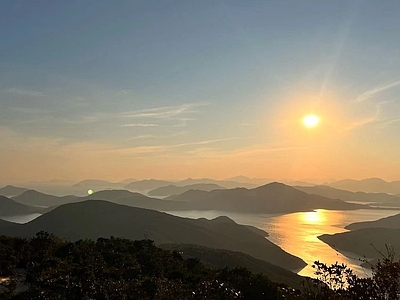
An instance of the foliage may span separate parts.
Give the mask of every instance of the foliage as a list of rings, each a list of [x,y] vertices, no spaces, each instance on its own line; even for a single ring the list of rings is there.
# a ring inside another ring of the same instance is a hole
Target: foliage
[[[302,291],[280,284],[274,283],[262,274],[253,274],[246,268],[222,269],[215,270],[207,268],[196,258],[185,259],[176,251],[169,251],[157,248],[151,240],[133,241],[120,238],[100,238],[96,241],[89,240],[69,241],[44,232],[40,232],[32,239],[0,237],[0,279],[7,279],[0,282],[0,299],[32,299],[297,299],[301,300],[314,299],[327,300],[378,299],[400,299],[400,262],[394,261],[394,251],[388,247],[388,254],[374,266],[372,278],[360,278],[344,265],[336,263],[330,266],[317,261],[313,264],[316,270],[317,279],[304,279]]]
[[[1,289],[0,299],[266,299],[280,299],[279,290],[281,286],[270,281],[266,276],[253,274],[245,269],[229,269],[211,270],[202,265],[199,260],[195,258],[183,259],[179,252],[163,250],[157,247],[149,240],[135,241],[119,238],[101,238],[96,241],[86,240],[71,242],[44,232],[39,232],[35,238],[27,239],[0,237],[0,255],[1,275],[13,277],[17,281],[16,273],[25,273],[24,278],[19,278],[18,288],[15,284],[6,289]]]
[[[352,270],[344,265],[336,263],[329,266],[316,260],[313,266],[316,270],[317,280],[309,280],[305,282],[305,288],[303,293],[304,299],[355,299],[366,299],[393,300],[400,299],[400,261],[395,261],[395,256],[393,248],[387,246],[387,256],[381,253],[382,257],[372,268],[373,273],[372,277],[365,278],[361,278],[354,274]]]

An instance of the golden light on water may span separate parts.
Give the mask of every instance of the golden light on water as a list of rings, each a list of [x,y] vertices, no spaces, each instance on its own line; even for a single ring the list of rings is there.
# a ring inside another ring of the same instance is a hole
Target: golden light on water
[[[311,114],[306,116],[303,119],[303,123],[306,127],[311,128],[317,126],[320,120],[320,118],[318,116]]]
[[[316,224],[320,225],[320,224],[324,223],[325,219],[322,212],[320,212],[317,210],[318,211],[305,212],[301,214],[301,216],[303,220],[306,224]]]

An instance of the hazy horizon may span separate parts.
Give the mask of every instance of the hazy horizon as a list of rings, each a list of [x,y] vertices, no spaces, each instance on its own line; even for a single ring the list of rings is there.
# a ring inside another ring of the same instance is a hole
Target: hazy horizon
[[[274,182],[279,182],[287,184],[296,183],[306,183],[318,185],[321,185],[333,183],[344,180],[354,180],[359,181],[371,179],[376,179],[385,181],[389,183],[392,182],[398,182],[399,180],[386,180],[383,178],[376,177],[362,178],[342,178],[338,179],[334,178],[319,179],[315,178],[305,178],[301,179],[287,178],[264,178],[250,177],[242,175],[235,175],[237,176],[219,178],[207,177],[195,178],[197,177],[171,178],[155,178],[151,177],[145,178],[134,178],[132,177],[119,179],[115,180],[98,177],[90,178],[84,178],[76,180],[55,178],[47,180],[34,180],[12,181],[8,180],[0,181],[0,185],[6,185],[31,184],[66,185],[75,184],[80,182],[93,180],[106,181],[112,183],[120,183],[125,181],[126,183],[138,181],[151,180],[160,180],[170,182],[178,182],[190,179],[196,180],[209,179],[217,181],[234,181],[239,183],[246,181],[253,182],[260,185],[264,184],[262,181],[266,184]],[[238,177],[245,177],[242,180]]]

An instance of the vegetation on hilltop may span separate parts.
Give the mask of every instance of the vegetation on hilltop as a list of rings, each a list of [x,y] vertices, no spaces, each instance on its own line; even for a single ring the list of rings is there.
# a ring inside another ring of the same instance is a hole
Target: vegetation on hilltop
[[[74,242],[62,239],[44,232],[40,232],[32,239],[0,237],[0,276],[5,279],[0,295],[1,299],[281,299],[281,292],[286,290],[284,285],[273,283],[264,275],[256,275],[243,268],[213,270],[205,267],[195,258],[183,259],[179,252],[163,250],[157,247],[150,240],[134,241],[118,238],[91,240],[81,240]]]
[[[373,278],[360,278],[344,265],[335,264],[330,267],[316,261],[315,266],[318,279],[305,279],[302,289],[294,289],[284,285],[272,282],[266,275],[254,274],[244,268],[224,269],[211,269],[206,267],[196,258],[184,259],[179,252],[160,249],[150,240],[135,241],[119,238],[100,238],[96,241],[89,240],[69,241],[41,231],[33,238],[29,239],[0,236],[0,299],[149,299],[319,299],[392,299],[400,299],[400,262],[394,262],[394,255],[390,254],[375,266]]]

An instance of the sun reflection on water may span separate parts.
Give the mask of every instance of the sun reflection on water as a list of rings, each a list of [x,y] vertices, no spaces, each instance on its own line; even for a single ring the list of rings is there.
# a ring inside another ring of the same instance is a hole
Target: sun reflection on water
[[[318,209],[314,211],[294,213],[280,216],[275,218],[271,218],[272,222],[267,225],[264,229],[271,233],[269,239],[279,245],[285,250],[290,253],[299,256],[308,263],[308,266],[299,272],[300,275],[309,276],[313,276],[315,271],[311,265],[317,260],[331,265],[337,261],[349,265],[353,265],[357,263],[358,256],[354,259],[347,257],[336,251],[326,244],[321,242],[318,238],[318,236],[326,233],[331,234],[337,233],[345,231],[342,224],[344,220],[342,216],[346,215],[341,211],[330,211]]]
[[[317,211],[313,211],[301,213],[299,215],[300,219],[304,221],[307,224],[316,224],[321,225],[325,223],[326,219],[326,218],[321,210],[315,210]]]

